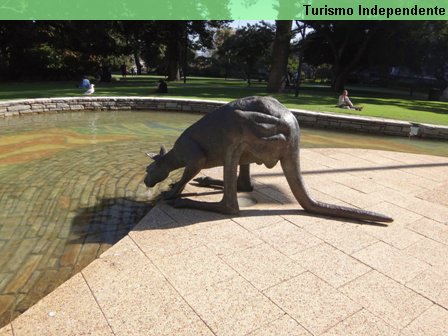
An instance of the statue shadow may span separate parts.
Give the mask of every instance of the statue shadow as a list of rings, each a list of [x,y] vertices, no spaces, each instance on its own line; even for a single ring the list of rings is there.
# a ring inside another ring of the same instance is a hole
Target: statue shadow
[[[106,198],[94,206],[80,209],[72,221],[70,236],[68,242],[70,244],[102,244],[113,245],[124,237],[132,230],[138,231],[156,229],[171,229],[175,227],[180,227],[233,219],[256,218],[262,221],[264,217],[280,216],[285,220],[290,220],[290,216],[299,216],[304,223],[308,221],[315,222],[316,218],[329,219],[328,225],[336,223],[345,223],[351,225],[369,225],[388,228],[387,224],[372,222],[337,218],[313,214],[301,209],[298,203],[292,201],[280,203],[274,199],[256,192],[258,195],[262,195],[262,202],[253,207],[249,206],[245,207],[242,206],[238,215],[226,215],[218,213],[200,210],[175,208],[163,201],[152,202],[136,200],[124,197],[118,198]],[[202,187],[203,191],[195,193],[183,193],[181,197],[196,197],[220,199],[222,194],[222,187],[209,188]],[[276,193],[284,193],[274,185],[263,185]],[[157,207],[149,216],[145,217],[157,203]],[[243,197],[250,197],[251,193],[245,193]],[[279,210],[279,206],[286,207]]]
[[[118,198],[108,198],[102,199],[100,203],[90,207],[79,209],[77,214],[72,221],[70,236],[68,242],[70,244],[81,244],[98,243],[112,245],[119,241],[130,232],[150,210],[155,205],[147,201],[139,201],[124,197]]]
[[[262,201],[252,207],[250,206],[245,207],[240,205],[240,212],[236,215],[228,215],[202,210],[183,208],[176,208],[163,201],[159,201],[153,214],[148,216],[138,225],[133,230],[137,231],[170,229],[216,222],[222,222],[227,220],[251,218],[262,221],[264,217],[280,216],[287,221],[291,221],[291,216],[296,216],[301,218],[297,221],[303,221],[304,224],[316,222],[320,220],[329,220],[327,225],[337,225],[341,223],[349,225],[367,225],[388,228],[387,224],[382,223],[324,216],[310,213],[300,208],[300,205],[296,201],[278,203],[280,202],[254,191],[258,194],[262,196]],[[180,197],[188,197],[210,198],[210,200],[220,200],[222,193],[222,187],[213,186],[209,188],[203,187],[204,191],[192,193],[183,193]],[[275,193],[284,193],[274,185],[264,185]],[[244,193],[242,197],[250,197],[251,193]]]

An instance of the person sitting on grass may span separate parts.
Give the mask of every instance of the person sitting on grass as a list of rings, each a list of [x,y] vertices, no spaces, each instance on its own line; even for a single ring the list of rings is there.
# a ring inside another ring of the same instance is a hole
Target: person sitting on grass
[[[168,87],[166,82],[162,79],[160,79],[159,82],[158,87],[156,91],[156,93],[168,93]]]
[[[88,89],[90,88],[90,84],[91,84],[87,76],[83,76],[83,78],[81,82],[78,87],[79,88],[84,89]]]
[[[356,110],[360,111],[364,108],[362,107],[355,107],[352,103],[348,96],[348,92],[347,90],[343,90],[342,94],[339,97],[338,103],[338,107],[345,109]]]

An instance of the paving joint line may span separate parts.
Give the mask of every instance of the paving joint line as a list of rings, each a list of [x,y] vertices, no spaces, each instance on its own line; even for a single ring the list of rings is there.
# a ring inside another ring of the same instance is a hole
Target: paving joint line
[[[78,273],[80,273],[88,288],[102,314],[108,325],[113,335],[116,335],[106,315],[98,301],[89,284],[82,271]]]
[[[128,236],[142,253],[149,262],[156,268],[159,273],[172,288],[194,313],[205,325],[210,331],[213,335],[217,335],[216,334],[212,329],[204,320],[198,313],[183,296],[178,290],[165,275],[160,269],[143,250],[137,243],[129,234]]]
[[[427,300],[433,304],[438,306],[447,311],[448,311],[448,307],[445,307],[440,304],[432,299],[423,294],[420,293],[413,289],[409,287],[408,286],[407,284],[411,282],[415,279],[420,275],[427,271],[429,269],[426,269],[422,271],[416,275],[410,280],[409,280],[405,283],[403,283],[382,272],[381,271],[366,264],[360,260],[354,257],[353,256],[354,259],[367,266],[371,268],[371,271],[364,273],[362,276],[366,275],[371,272],[376,271],[377,272],[396,283],[404,287],[418,296],[419,296]],[[357,279],[353,279],[346,284],[340,287],[342,287],[352,282]],[[361,276],[357,278],[358,280]],[[428,264],[430,267],[432,266]]]
[[[272,288],[286,282],[291,280],[307,272],[309,272],[304,267],[304,271],[288,279],[284,280],[279,283],[273,285],[263,290],[259,290],[251,281],[244,276],[224,260],[223,260],[221,256],[217,257],[228,266],[234,270],[238,275],[246,281],[259,293],[284,313],[284,315],[290,316],[296,323],[302,327],[312,335],[314,335],[311,331],[304,327],[301,323],[291,316],[280,306],[264,293],[267,289]],[[277,319],[267,322],[256,329],[261,329],[262,327],[280,319],[281,318],[277,318]],[[251,330],[247,335],[255,331],[255,330]]]

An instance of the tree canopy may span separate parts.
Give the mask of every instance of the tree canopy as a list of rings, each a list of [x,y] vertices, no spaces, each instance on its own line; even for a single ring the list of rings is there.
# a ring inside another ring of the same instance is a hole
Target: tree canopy
[[[139,73],[143,70],[139,59],[144,59],[150,66],[162,68],[170,79],[178,79],[181,60],[188,50],[197,50],[201,48],[211,48],[213,44],[213,37],[215,29],[224,25],[229,21],[217,21],[198,20],[194,21],[4,21],[0,22],[0,79],[26,79],[39,78],[66,79],[85,74],[96,74],[102,66],[116,66],[124,61],[123,57],[132,57]]]
[[[255,72],[259,68],[268,69],[269,57],[271,53],[271,45],[274,38],[274,28],[268,24],[263,22],[259,24],[250,25],[237,29],[234,34],[228,35],[221,45],[218,48],[218,55],[228,60],[230,59],[239,64],[245,75],[249,86]]]
[[[166,76],[170,80],[179,80],[181,75],[193,70],[206,74],[208,68],[210,74],[225,76],[243,74],[249,85],[254,77],[269,77],[268,90],[274,92],[281,89],[290,53],[289,63],[298,63],[299,72],[303,64],[308,68],[312,66],[324,69],[331,74],[333,89],[340,91],[353,74],[368,69],[372,72],[381,71],[391,73],[390,69],[407,69],[408,73],[437,78],[441,84],[447,86],[448,63],[446,55],[448,48],[448,21],[303,21],[307,33],[294,40],[295,30],[291,30],[291,21],[276,21],[275,25],[264,22],[245,26],[237,29],[228,27],[228,21],[192,20],[186,21],[0,21],[0,79],[73,79],[85,75],[97,76],[110,68],[117,69],[124,63],[135,68],[139,75],[145,69]],[[278,10],[290,10],[279,1]],[[291,62],[291,53],[295,61]]]
[[[446,50],[448,40],[447,29],[448,25],[447,21],[333,21],[329,22],[321,21],[305,21],[312,29],[303,42],[305,51],[305,62],[315,65],[326,64],[331,64],[333,75],[332,87],[338,91],[342,89],[350,74],[357,70],[379,67],[403,66],[411,69],[418,73],[435,74],[442,71],[446,63],[446,53],[441,50]]]

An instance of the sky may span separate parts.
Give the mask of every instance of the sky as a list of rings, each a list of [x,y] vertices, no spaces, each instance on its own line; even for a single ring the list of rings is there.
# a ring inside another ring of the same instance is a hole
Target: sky
[[[232,27],[235,28],[243,27],[247,25],[248,23],[250,24],[254,24],[260,22],[260,20],[236,20],[230,23],[231,28]],[[276,22],[272,20],[266,20],[264,21],[270,23],[274,24]]]

